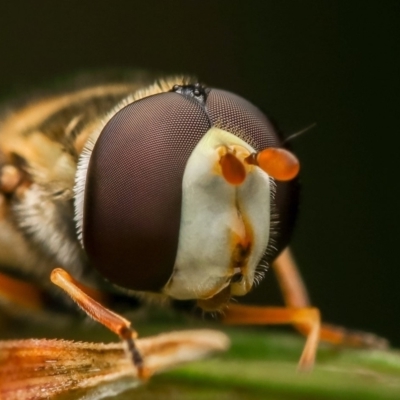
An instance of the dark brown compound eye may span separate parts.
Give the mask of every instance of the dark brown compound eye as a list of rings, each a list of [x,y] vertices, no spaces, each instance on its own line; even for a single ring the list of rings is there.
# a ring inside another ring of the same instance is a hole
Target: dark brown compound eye
[[[91,263],[110,281],[123,287],[137,290],[158,291],[163,287],[171,276],[177,252],[181,214],[182,180],[186,163],[194,148],[203,135],[210,129],[209,119],[202,104],[196,99],[176,93],[168,92],[144,98],[127,106],[112,117],[103,130],[95,145],[89,164],[85,189],[83,231],[83,244]]]
[[[172,275],[177,253],[181,217],[182,181],[187,161],[202,136],[213,126],[229,131],[247,142],[257,151],[270,147],[280,147],[280,140],[272,124],[261,111],[245,99],[226,91],[206,88],[199,84],[182,86],[176,85],[171,92],[153,95],[130,104],[113,116],[103,129],[93,149],[87,173],[85,189],[83,221],[83,244],[91,263],[105,278],[119,286],[135,290],[156,292],[162,289]],[[297,179],[289,182],[277,182],[275,201],[278,218],[278,227],[273,232],[275,252],[268,252],[268,261],[288,244],[296,214],[298,200]]]
[[[216,89],[211,89],[208,94],[206,104],[206,108],[212,124],[233,133],[251,145],[256,151],[260,151],[269,147],[280,147],[282,142],[274,126],[262,112],[250,102],[239,96],[227,91]],[[274,239],[273,248],[269,249],[267,256],[269,262],[275,257],[287,246],[291,236],[297,214],[299,198],[299,188],[298,179],[296,178],[287,182],[276,182],[275,207],[272,211],[272,220],[276,219],[276,227],[273,228],[271,235]]]

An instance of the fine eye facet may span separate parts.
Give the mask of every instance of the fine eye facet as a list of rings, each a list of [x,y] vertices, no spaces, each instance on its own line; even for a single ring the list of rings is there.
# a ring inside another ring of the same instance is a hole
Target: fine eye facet
[[[255,153],[271,147],[278,148],[280,141],[273,126],[265,115],[255,106],[241,97],[226,91],[208,88],[200,84],[186,85],[174,85],[170,92],[152,95],[129,104],[114,115],[105,126],[98,138],[93,149],[87,171],[84,195],[82,241],[91,263],[108,280],[122,287],[144,291],[160,291],[173,276],[179,248],[187,246],[181,230],[182,217],[183,179],[188,161],[202,138],[215,127],[237,137]],[[275,199],[258,199],[254,207],[268,208],[270,215],[278,215],[278,224],[275,228],[268,222],[274,242],[274,251],[265,252],[268,256],[267,262],[287,245],[297,209],[297,184],[294,180],[289,182],[276,182]],[[240,160],[227,153],[216,166],[225,170],[226,185],[241,185],[247,177]],[[203,253],[194,256],[204,258],[204,263],[209,263],[206,247]],[[212,180],[216,170],[210,167],[207,178]],[[235,275],[234,281],[242,281],[241,273]],[[201,205],[213,209],[213,202],[209,197],[210,204]],[[263,248],[271,247],[272,241],[268,241]],[[200,190],[202,177],[195,190]],[[187,214],[184,221],[191,221]],[[272,194],[275,184],[270,188]]]
[[[177,249],[180,221],[182,189],[182,178],[186,162],[196,144],[209,128],[209,123],[206,113],[197,101],[175,93],[164,93],[145,98],[129,105],[119,112],[108,122],[95,145],[89,165],[86,184],[84,206],[83,243],[93,265],[109,280],[121,286],[143,290],[159,290],[171,276]]]

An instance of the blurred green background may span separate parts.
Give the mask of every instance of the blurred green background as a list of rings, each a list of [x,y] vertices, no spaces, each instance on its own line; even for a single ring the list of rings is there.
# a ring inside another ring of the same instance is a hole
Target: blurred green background
[[[400,264],[394,252],[399,242],[398,136],[399,132],[399,27],[400,1],[287,1],[104,1],[88,2],[72,0],[63,2],[39,1],[3,2],[0,6],[0,96],[72,72],[109,67],[137,67],[170,73],[194,73],[206,83],[233,91],[249,99],[270,115],[287,136],[315,122],[318,126],[295,141],[293,145],[302,163],[302,196],[301,209],[293,245],[314,304],[321,308],[325,320],[378,333],[399,346]],[[269,299],[274,302],[274,279],[271,272],[257,292],[259,302]]]

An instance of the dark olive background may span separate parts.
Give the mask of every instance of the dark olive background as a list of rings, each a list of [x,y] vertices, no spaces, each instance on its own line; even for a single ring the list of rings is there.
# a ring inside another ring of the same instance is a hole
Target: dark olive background
[[[2,2],[0,9],[0,96],[4,97],[16,88],[22,89],[77,70],[108,67],[138,67],[172,73],[196,73],[204,82],[239,93],[253,102],[275,119],[284,132],[291,134],[315,122],[317,127],[292,143],[302,163],[302,195],[301,210],[293,246],[309,288],[313,302],[320,307],[326,320],[378,333],[387,337],[399,346],[400,267],[395,247],[399,245],[398,156],[399,31],[400,1],[267,1],[104,1],[88,2],[72,0],[66,2],[24,1]],[[273,283],[272,272],[267,279]]]

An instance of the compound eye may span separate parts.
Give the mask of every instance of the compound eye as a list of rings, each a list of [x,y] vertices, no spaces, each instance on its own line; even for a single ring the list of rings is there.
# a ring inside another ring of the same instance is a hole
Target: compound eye
[[[281,147],[282,142],[274,126],[266,116],[256,107],[251,103],[243,98],[227,91],[216,89],[212,89],[208,95],[206,105],[209,116],[212,124],[229,131],[235,134],[252,146],[256,152],[270,157],[276,155],[277,151],[272,151],[273,148],[277,149]],[[295,164],[289,162],[286,166],[285,172],[283,178],[288,177],[289,179],[282,179],[282,174],[276,174],[276,192],[274,198],[275,210],[272,210],[272,214],[277,214],[278,221],[276,231],[271,232],[274,237],[276,250],[272,256],[276,256],[288,245],[296,219],[299,199],[299,186],[297,178],[291,179],[293,177],[297,175],[298,169]],[[270,176],[274,175],[273,171],[269,171]]]
[[[248,143],[258,151],[262,150],[268,147],[279,147],[280,141],[277,135],[276,130],[267,117],[255,106],[244,98],[224,90],[216,89],[212,89],[208,95],[206,105],[210,119],[213,125],[229,131],[235,134]]]
[[[97,141],[92,153],[88,169],[85,191],[83,225],[83,244],[91,263],[111,282],[126,288],[137,290],[158,291],[163,287],[171,276],[177,252],[181,214],[182,180],[186,162],[197,143],[210,127],[209,120],[203,108],[198,101],[176,93],[169,92],[148,97],[130,104],[113,116],[104,128]]]

